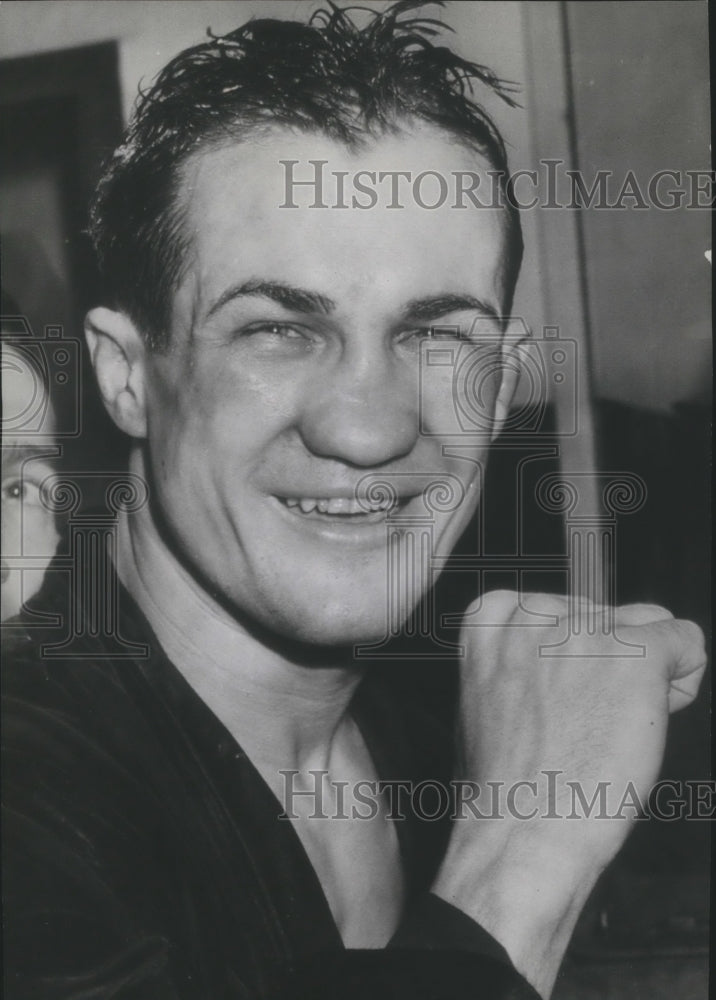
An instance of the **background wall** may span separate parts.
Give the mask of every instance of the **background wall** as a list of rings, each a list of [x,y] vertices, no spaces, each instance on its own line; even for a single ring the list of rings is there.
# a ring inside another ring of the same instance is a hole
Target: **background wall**
[[[710,213],[706,210],[662,210],[652,207],[645,210],[592,210],[583,213],[589,296],[594,388],[600,396],[663,411],[674,402],[710,398],[711,353],[710,269],[703,252],[710,247]],[[605,168],[621,179],[632,169],[643,191],[658,170],[708,170],[710,166],[709,62],[707,5],[701,2],[601,2],[568,3],[569,26],[579,167],[589,178]]]

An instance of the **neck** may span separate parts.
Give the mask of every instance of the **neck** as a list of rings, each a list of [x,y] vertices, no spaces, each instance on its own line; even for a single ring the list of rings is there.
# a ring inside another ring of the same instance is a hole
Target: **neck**
[[[348,706],[362,674],[354,667],[328,665],[322,650],[317,650],[315,663],[292,660],[284,644],[266,644],[215,600],[175,555],[148,505],[138,512],[120,517],[117,568],[120,579],[143,611],[166,653],[197,693],[234,736],[270,784],[276,785],[279,770],[289,768],[328,767],[338,734],[347,719]],[[147,478],[142,450],[134,449],[130,463],[132,471]]]

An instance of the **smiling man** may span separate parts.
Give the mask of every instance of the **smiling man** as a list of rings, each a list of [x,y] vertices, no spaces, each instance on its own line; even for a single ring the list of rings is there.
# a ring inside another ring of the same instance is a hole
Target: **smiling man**
[[[474,511],[476,470],[486,457],[487,435],[477,436],[472,461],[447,456],[438,431],[451,423],[453,371],[443,366],[425,370],[419,393],[420,354],[435,325],[442,329],[441,344],[470,343],[494,369],[494,355],[515,348],[508,337],[503,348],[500,321],[504,300],[505,211],[458,213],[447,206],[428,212],[415,203],[387,218],[386,211],[311,211],[312,193],[296,211],[281,208],[281,158],[320,159],[345,175],[359,170],[475,168],[475,152],[425,122],[411,121],[392,134],[363,138],[355,150],[330,137],[283,128],[263,128],[256,140],[201,150],[183,163],[178,209],[189,234],[192,265],[176,289],[167,346],[147,351],[141,327],[123,311],[94,310],[88,320],[89,345],[105,400],[119,426],[148,445],[134,449],[134,471],[148,477],[168,533],[195,575],[241,619],[247,618],[294,642],[345,644],[382,636],[386,627],[386,519],[398,512],[409,518],[424,512],[425,473],[458,480],[469,499],[436,517],[437,550],[448,552]],[[491,381],[484,409],[505,413],[513,383]],[[396,486],[390,509],[380,499],[370,508],[370,473],[378,473]]]
[[[618,609],[621,633],[647,651],[640,663],[604,657],[599,637],[584,643],[569,661],[539,656],[566,617],[565,601],[538,595],[525,602],[553,624],[523,629],[524,608],[514,593],[483,596],[483,629],[465,631],[456,768],[449,734],[408,699],[398,699],[353,647],[381,639],[394,620],[405,621],[434,580],[412,560],[415,525],[431,513],[433,555],[448,554],[477,508],[481,470],[511,401],[521,342],[507,322],[521,255],[519,220],[511,207],[471,208],[461,195],[507,165],[500,136],[466,89],[465,80],[502,91],[490,73],[430,44],[430,24],[401,18],[414,4],[401,3],[359,28],[339,9],[320,15],[309,25],[262,20],[177,56],[145,95],[100,184],[91,222],[107,298],[87,316],[87,338],[102,398],[117,425],[133,439],[130,468],[149,484],[150,504],[120,518],[116,556],[118,633],[147,653],[121,660],[95,635],[70,660],[45,658],[31,633],[16,641],[6,685],[6,946],[8,997],[59,997],[517,997],[549,994],[580,907],[629,830],[625,820],[557,824],[537,808],[533,822],[468,815],[450,826],[396,818],[388,794],[378,794],[366,814],[365,785],[500,781],[530,789],[546,769],[562,769],[590,794],[598,781],[648,791],[659,770],[668,712],[693,698],[705,662],[699,630],[649,606]],[[420,365],[429,345],[470,351],[480,371],[480,432],[453,449],[457,392],[451,367]],[[52,579],[43,591],[46,608],[78,623],[88,614],[81,586],[66,590]],[[396,592],[386,567],[389,555],[410,574]],[[327,778],[320,810],[310,782]],[[451,501],[430,505],[436,483]],[[290,808],[283,817],[287,776],[293,780]],[[445,198],[441,178],[457,185]]]

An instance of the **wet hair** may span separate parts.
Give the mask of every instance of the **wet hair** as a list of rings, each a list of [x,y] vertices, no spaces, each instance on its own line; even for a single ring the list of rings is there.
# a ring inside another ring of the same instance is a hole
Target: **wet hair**
[[[224,36],[209,35],[209,41],[186,50],[170,61],[147,92],[141,92],[123,141],[111,157],[100,180],[91,209],[89,231],[96,252],[107,304],[128,314],[153,350],[167,346],[173,296],[185,273],[191,236],[185,224],[181,199],[182,167],[192,153],[240,141],[258,130],[276,127],[319,133],[355,148],[369,138],[398,131],[402,122],[420,120],[436,125],[483,155],[498,174],[503,192],[509,185],[505,144],[494,122],[474,97],[476,87],[485,87],[513,106],[512,87],[487,68],[462,58],[435,40],[445,25],[428,17],[411,16],[424,0],[400,0],[381,12],[334,6],[317,11],[307,23],[273,19],[255,19]],[[522,237],[518,211],[507,198],[507,244],[503,270],[508,310],[522,259]],[[365,25],[359,26],[350,14],[360,10]]]

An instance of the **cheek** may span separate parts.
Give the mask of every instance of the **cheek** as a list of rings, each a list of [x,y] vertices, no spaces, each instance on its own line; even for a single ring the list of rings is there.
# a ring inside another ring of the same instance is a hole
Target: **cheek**
[[[150,428],[155,430],[155,435],[177,440],[203,438],[217,441],[249,439],[260,434],[262,428],[281,424],[290,420],[296,408],[296,399],[301,390],[294,365],[277,371],[268,364],[255,364],[237,349],[219,349],[208,347],[181,363],[173,365],[160,373],[150,386],[149,400]]]
[[[36,555],[49,557],[53,555],[59,538],[56,527],[54,515],[39,505],[25,510],[23,518],[23,542],[26,553],[31,552]]]
[[[436,553],[447,556],[469,524],[479,503],[483,488],[492,432],[495,405],[501,380],[501,360],[499,351],[488,351],[468,345],[438,347],[437,360],[450,363],[424,365],[421,374],[421,431],[434,445],[443,469],[459,480],[463,493],[461,502],[437,518]]]
[[[185,522],[198,513],[208,519],[216,529],[223,528],[226,510],[235,508],[234,499],[253,481],[256,473],[276,458],[275,442],[292,426],[294,414],[299,406],[296,387],[237,370],[237,364],[227,359],[221,370],[195,371],[186,391],[177,394],[170,389],[154,395],[149,430],[149,441],[155,489],[162,507],[172,512],[171,519]]]
[[[54,553],[59,538],[53,513],[38,504],[31,503],[9,502],[2,505],[2,550],[6,556],[33,556],[50,558]]]
[[[20,505],[15,502],[5,502],[3,499],[2,508],[2,526],[1,530],[2,550],[5,555],[15,555],[19,554],[20,548],[20,538],[21,524]]]
[[[188,361],[181,364],[163,362],[155,372],[148,388],[148,439],[153,477],[164,493],[176,489],[186,490],[194,483],[204,481],[217,449],[221,424],[217,418],[221,411],[224,395],[220,387],[214,383],[195,365]]]
[[[500,350],[488,350],[470,345],[440,344],[436,346],[426,346],[421,357],[420,380],[420,407],[421,433],[437,438],[463,438],[463,444],[490,443],[495,406],[501,382],[502,370]]]

